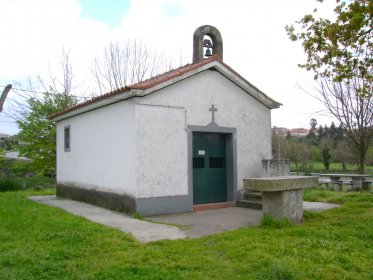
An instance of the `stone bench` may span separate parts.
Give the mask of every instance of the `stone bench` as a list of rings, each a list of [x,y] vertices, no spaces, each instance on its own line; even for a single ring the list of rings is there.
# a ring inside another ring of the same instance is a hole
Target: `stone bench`
[[[343,189],[343,185],[347,185],[347,191],[355,190],[353,191],[360,190],[366,190],[371,191],[372,182],[373,180],[373,176],[365,174],[319,174],[319,181],[322,185],[324,189],[328,189],[332,188],[335,191],[340,191]]]
[[[263,214],[272,216],[276,218],[287,218],[293,223],[300,223],[303,217],[303,189],[316,186],[318,185],[318,176],[282,176],[280,177],[274,177],[254,178],[244,179],[244,187],[247,189],[261,191],[263,199]]]

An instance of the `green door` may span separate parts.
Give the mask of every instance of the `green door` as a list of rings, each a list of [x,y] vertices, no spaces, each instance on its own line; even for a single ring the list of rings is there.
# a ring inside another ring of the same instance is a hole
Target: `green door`
[[[227,201],[226,158],[226,134],[210,133],[193,133],[193,204],[200,204],[218,202],[223,202]]]

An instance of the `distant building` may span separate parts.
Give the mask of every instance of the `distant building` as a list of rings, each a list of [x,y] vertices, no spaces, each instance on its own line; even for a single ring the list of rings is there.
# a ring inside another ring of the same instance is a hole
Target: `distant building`
[[[282,127],[278,127],[274,126],[272,129],[272,134],[278,135],[281,136],[286,136],[289,130],[289,129]]]
[[[291,135],[291,136],[296,137],[303,137],[309,134],[309,130],[308,130],[304,128],[294,128],[290,130],[289,131]]]
[[[284,137],[288,135],[289,132],[291,136],[296,137],[303,137],[308,135],[310,131],[304,128],[296,128],[290,129],[283,127],[278,127],[274,126],[272,129],[272,134],[282,136]]]

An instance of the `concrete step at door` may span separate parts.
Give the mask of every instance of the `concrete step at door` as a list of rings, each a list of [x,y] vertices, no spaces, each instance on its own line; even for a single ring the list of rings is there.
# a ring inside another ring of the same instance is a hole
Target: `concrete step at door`
[[[261,202],[253,201],[243,200],[239,200],[235,202],[237,207],[248,208],[253,209],[262,210],[262,204]]]
[[[261,192],[249,190],[246,190],[243,195],[243,199],[237,201],[236,204],[237,207],[249,208],[253,209],[262,210],[262,196]]]
[[[243,199],[246,200],[262,202],[262,193],[258,191],[248,190],[246,190],[243,195]]]

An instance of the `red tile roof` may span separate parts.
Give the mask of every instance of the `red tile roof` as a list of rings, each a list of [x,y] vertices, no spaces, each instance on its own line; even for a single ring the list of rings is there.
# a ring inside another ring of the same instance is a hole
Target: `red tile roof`
[[[60,116],[98,102],[103,100],[108,99],[114,96],[128,92],[129,93],[131,89],[145,90],[153,87],[162,83],[181,76],[189,72],[199,68],[214,61],[218,62],[225,67],[235,75],[244,81],[252,87],[268,98],[267,96],[254,86],[245,79],[239,74],[230,67],[221,61],[221,59],[216,55],[214,55],[209,58],[205,59],[200,62],[192,64],[188,64],[179,68],[170,71],[151,78],[133,85],[123,87],[94,98],[88,100],[66,109],[51,116],[50,118],[53,119]]]
[[[132,89],[138,89],[143,90],[148,89],[163,82],[165,82],[171,79],[175,78],[209,63],[213,61],[220,61],[219,57],[213,56],[209,58],[202,61],[198,63],[192,64],[188,64],[179,68],[164,73],[133,85],[122,87],[115,90],[99,96],[95,97],[83,102],[68,108],[51,116],[51,119],[61,116],[67,113],[84,107],[89,105],[100,101],[123,93],[128,92]]]
[[[159,84],[180,76],[184,75],[184,74],[196,69],[213,61],[218,61],[222,63],[218,56],[216,55],[194,64],[189,64],[162,74],[158,76],[154,77],[131,86],[128,87],[130,88],[139,89],[143,90],[148,89]]]

